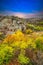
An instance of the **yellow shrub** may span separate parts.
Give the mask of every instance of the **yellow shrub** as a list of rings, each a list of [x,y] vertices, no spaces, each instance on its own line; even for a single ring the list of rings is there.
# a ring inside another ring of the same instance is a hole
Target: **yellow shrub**
[[[0,36],[1,35],[4,33],[0,32]]]
[[[25,31],[26,33],[27,34],[34,32],[30,29],[28,29]]]
[[[17,32],[11,35],[8,35],[7,38],[4,39],[4,42],[9,42],[14,41],[18,41],[27,40],[24,38],[26,38],[24,34],[20,31],[17,31]]]
[[[28,44],[24,41],[22,41],[20,47],[22,49],[24,49],[28,47]]]
[[[11,43],[11,46],[14,47],[18,47],[22,49],[24,49],[30,46],[33,48],[36,48],[36,44],[34,43],[34,39],[30,37],[29,36],[24,34],[20,31],[19,30],[17,31],[13,34],[12,35],[8,35],[7,38],[4,39],[4,44],[6,42],[7,43]]]

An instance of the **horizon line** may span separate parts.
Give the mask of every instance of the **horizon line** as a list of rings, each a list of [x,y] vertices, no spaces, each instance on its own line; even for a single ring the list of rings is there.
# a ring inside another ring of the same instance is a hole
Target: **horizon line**
[[[13,15],[11,16],[17,16],[21,18],[28,18],[35,17],[40,16],[38,17],[42,16],[43,18],[43,12],[39,12],[29,13],[18,12],[10,11],[3,11],[5,12],[1,12],[0,15],[11,15],[9,16]]]

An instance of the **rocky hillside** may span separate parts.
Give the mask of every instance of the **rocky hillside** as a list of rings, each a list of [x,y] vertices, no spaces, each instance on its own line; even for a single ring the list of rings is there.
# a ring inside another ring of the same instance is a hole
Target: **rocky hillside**
[[[0,16],[0,65],[43,65],[43,19],[41,18],[36,18],[38,19],[34,18],[24,19],[12,16]]]
[[[30,29],[34,31],[34,30],[37,31],[41,31],[39,30],[43,31],[43,19],[41,18],[36,18],[24,19],[12,16],[0,16],[0,32],[3,32],[5,34],[9,34],[10,33],[11,34],[17,30],[19,29],[20,30],[23,32],[25,32],[25,31]]]

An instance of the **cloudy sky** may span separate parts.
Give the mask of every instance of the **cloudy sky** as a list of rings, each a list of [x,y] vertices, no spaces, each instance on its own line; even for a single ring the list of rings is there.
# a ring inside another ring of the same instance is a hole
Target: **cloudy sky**
[[[21,17],[29,17],[30,16],[31,17],[37,15],[35,14],[39,15],[43,15],[43,0],[0,0],[0,14],[9,15],[13,15]]]

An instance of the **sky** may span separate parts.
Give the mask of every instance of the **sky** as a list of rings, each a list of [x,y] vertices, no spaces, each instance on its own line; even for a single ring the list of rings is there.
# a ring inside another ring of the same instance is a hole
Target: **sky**
[[[38,14],[42,14],[43,13],[43,0],[0,0],[0,14],[3,14],[4,13],[4,14],[14,14],[14,15],[21,15],[21,16],[25,16],[26,15],[27,16],[26,14],[32,15],[38,13]],[[24,14],[25,14],[25,15]]]

